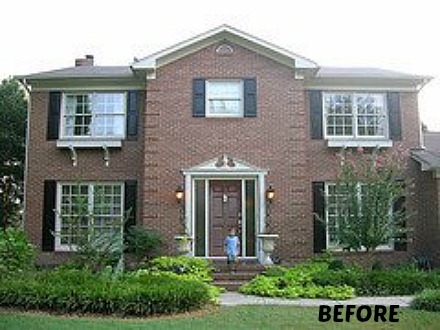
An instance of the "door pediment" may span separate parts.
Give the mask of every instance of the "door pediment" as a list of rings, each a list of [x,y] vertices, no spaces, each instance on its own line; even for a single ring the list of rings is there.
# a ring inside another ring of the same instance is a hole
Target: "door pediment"
[[[220,175],[229,174],[267,174],[267,170],[254,166],[246,162],[232,157],[227,155],[221,155],[220,157],[212,159],[208,161],[195,166],[183,171],[183,175],[192,174],[190,175],[217,174],[222,174]]]

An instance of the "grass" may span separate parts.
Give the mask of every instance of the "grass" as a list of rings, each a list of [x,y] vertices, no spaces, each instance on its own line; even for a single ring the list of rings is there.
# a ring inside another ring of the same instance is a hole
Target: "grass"
[[[90,330],[127,329],[255,329],[367,329],[402,329],[419,330],[439,329],[440,319],[440,313],[410,310],[401,308],[398,313],[399,323],[376,323],[372,321],[362,323],[355,321],[348,323],[336,323],[332,322],[322,323],[318,322],[318,308],[285,306],[260,306],[221,307],[199,312],[169,317],[164,317],[145,319],[125,319],[96,317],[58,316],[41,313],[29,313],[0,309],[0,328],[6,330],[24,329],[31,330],[43,330],[86,329]]]

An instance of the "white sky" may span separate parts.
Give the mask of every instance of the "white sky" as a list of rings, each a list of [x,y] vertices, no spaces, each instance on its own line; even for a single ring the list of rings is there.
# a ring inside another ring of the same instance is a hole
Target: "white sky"
[[[266,1],[250,0],[223,0],[219,1],[199,0],[166,0],[150,1],[124,0],[120,1],[68,0],[16,0],[2,2],[0,6],[0,79],[13,75],[50,70],[73,65],[75,58],[93,53],[96,65],[128,65],[134,57],[142,57],[222,24],[230,25],[316,61],[320,66],[352,66],[375,67],[438,77],[440,73],[440,5],[435,0],[357,0],[305,0],[301,1],[277,0]],[[440,79],[435,79],[420,92],[419,103],[422,121],[432,130],[440,130],[440,109],[435,99],[440,96]]]

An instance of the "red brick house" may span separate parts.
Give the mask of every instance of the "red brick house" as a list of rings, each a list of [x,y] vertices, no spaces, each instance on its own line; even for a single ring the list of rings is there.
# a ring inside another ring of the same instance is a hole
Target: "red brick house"
[[[419,148],[420,144],[420,127],[417,100],[417,93],[429,78],[372,68],[325,68],[309,59],[228,26],[222,26],[122,67],[95,66],[93,56],[77,60],[74,67],[20,77],[30,90],[30,108],[26,181],[26,228],[33,242],[41,248],[40,260],[43,264],[63,260],[80,233],[71,234],[69,219],[78,209],[73,197],[81,197],[95,217],[93,225],[84,220],[84,228],[91,226],[104,230],[114,218],[121,218],[127,209],[132,210],[128,225],[136,223],[158,230],[167,240],[169,254],[173,249],[173,237],[183,233],[182,220],[193,241],[191,255],[212,258],[223,257],[222,243],[229,226],[237,226],[242,243],[242,257],[253,260],[261,258],[261,246],[256,236],[264,231],[268,217],[267,188],[273,187],[276,195],[270,206],[270,230],[280,235],[275,254],[281,261],[292,262],[310,257],[335,245],[331,206],[324,203],[326,193],[330,197],[338,163],[335,154],[343,147]],[[413,243],[406,246],[391,246],[381,253],[385,260],[399,261],[423,250],[423,231],[416,215],[409,220],[414,229]],[[174,193],[178,186],[183,187],[184,196],[181,209]],[[327,218],[328,226],[314,220],[314,211]],[[417,199],[409,198],[408,208],[417,209]],[[418,173],[417,163],[412,162],[411,171]]]

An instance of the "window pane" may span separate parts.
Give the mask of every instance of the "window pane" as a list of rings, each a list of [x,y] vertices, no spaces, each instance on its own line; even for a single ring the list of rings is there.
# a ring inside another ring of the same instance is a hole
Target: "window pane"
[[[384,94],[356,94],[355,98],[356,100],[356,109],[358,117],[357,120],[358,128],[358,132],[357,132],[359,136],[379,136],[383,137],[386,133],[386,121],[384,101]]]
[[[351,94],[337,93],[324,93],[324,108],[326,119],[327,135],[334,136],[351,136],[353,133],[352,108],[352,99]]]
[[[207,81],[207,110],[208,114],[217,115],[232,115],[237,116],[241,115],[242,110],[243,90],[243,86],[241,81]]]
[[[73,95],[66,95],[65,100],[64,133],[67,136],[114,136],[121,137],[124,135],[125,111],[125,93],[93,93],[95,94]]]
[[[100,232],[117,233],[121,231],[123,220],[123,207],[122,184],[94,184],[63,184],[60,189],[61,197],[61,202],[58,210],[60,225],[60,244],[69,246],[77,244],[82,240],[86,239],[90,239],[90,236]]]

